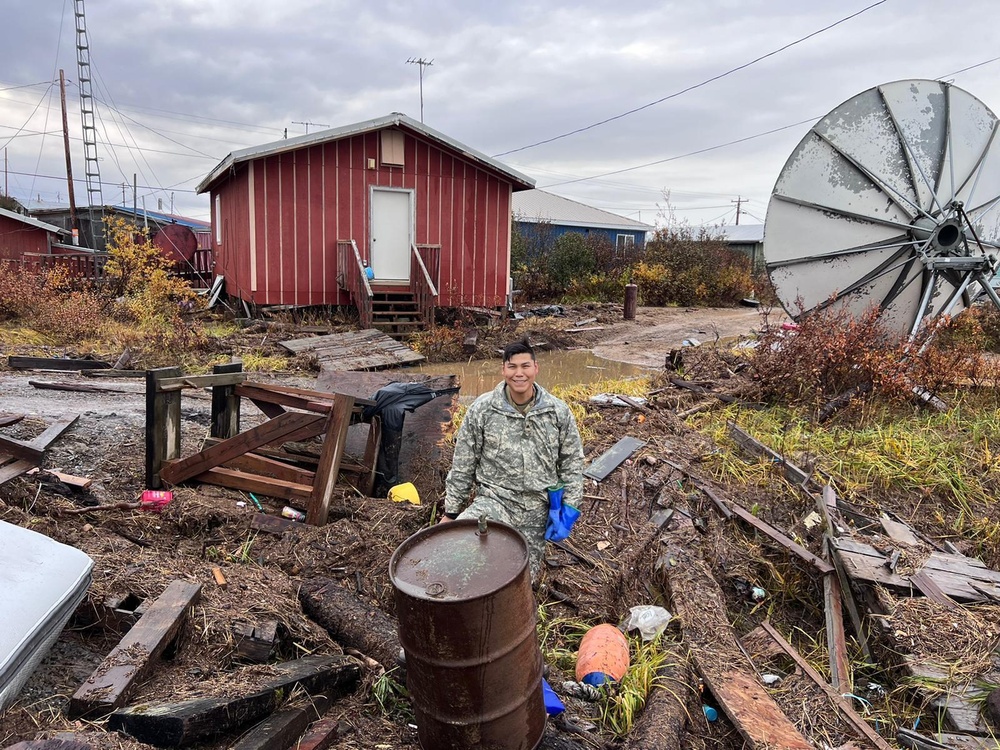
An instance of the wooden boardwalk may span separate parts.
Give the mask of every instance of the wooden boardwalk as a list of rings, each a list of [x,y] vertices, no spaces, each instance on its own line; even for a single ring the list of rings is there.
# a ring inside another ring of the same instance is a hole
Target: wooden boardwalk
[[[330,370],[377,370],[421,362],[425,357],[392,338],[383,332],[375,329],[288,340],[278,344],[294,354],[310,352],[318,359],[321,367]]]

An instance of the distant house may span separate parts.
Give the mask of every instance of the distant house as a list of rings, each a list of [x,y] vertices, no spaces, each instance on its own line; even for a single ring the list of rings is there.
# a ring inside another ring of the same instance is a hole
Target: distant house
[[[724,242],[728,245],[730,249],[742,252],[750,257],[752,266],[755,270],[764,268],[763,244],[764,240],[764,224],[744,224],[742,225],[731,225],[719,227],[718,232]]]
[[[231,153],[197,186],[198,193],[210,193],[216,272],[225,276],[226,293],[262,305],[356,305],[365,324],[380,301],[392,295],[400,308],[413,298],[425,313],[433,311],[431,301],[440,306],[504,306],[510,289],[510,236],[511,194],[533,187],[534,181],[497,161],[405,115],[396,113],[372,120],[269,143]],[[366,282],[365,263],[369,264],[375,279]]]
[[[71,233],[57,226],[0,207],[0,261],[24,261],[40,255],[49,255],[63,248],[78,249],[63,243],[71,237]]]
[[[103,253],[106,249],[104,231],[102,224],[104,216],[120,216],[137,225],[148,228],[150,237],[154,237],[163,227],[174,226],[184,227],[191,230],[197,240],[199,249],[209,249],[211,226],[210,222],[162,212],[122,206],[77,207],[76,214],[80,240],[80,244]],[[53,206],[51,207],[35,207],[30,210],[31,215],[69,231],[73,225],[69,206]]]
[[[637,221],[541,190],[536,189],[515,194],[513,204],[515,225],[522,235],[544,243],[553,242],[561,235],[572,232],[605,237],[624,254],[641,248],[645,243],[647,233],[654,231],[653,226]]]

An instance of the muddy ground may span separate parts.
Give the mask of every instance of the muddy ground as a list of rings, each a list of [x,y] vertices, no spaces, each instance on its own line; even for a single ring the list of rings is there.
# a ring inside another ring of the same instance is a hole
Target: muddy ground
[[[79,393],[35,389],[28,380],[92,382],[75,374],[0,372],[0,412],[29,415],[3,433],[20,438],[33,438],[54,418],[73,411],[81,417],[47,452],[44,466],[94,479],[89,492],[76,493],[44,476],[24,476],[0,486],[0,519],[36,530],[83,550],[96,561],[88,601],[27,685],[18,702],[0,719],[0,746],[71,731],[94,747],[138,748],[147,746],[106,730],[105,720],[73,721],[64,715],[68,699],[121,636],[106,624],[93,624],[94,616],[114,597],[155,598],[175,578],[202,584],[201,598],[175,652],[157,665],[129,702],[173,702],[196,696],[242,694],[267,678],[268,666],[243,663],[235,646],[234,625],[277,621],[283,636],[271,662],[310,653],[337,654],[344,647],[302,612],[299,589],[315,579],[335,580],[366,605],[393,615],[393,594],[386,570],[395,547],[430,521],[450,460],[446,444],[437,459],[423,462],[413,476],[425,501],[419,508],[366,497],[343,485],[335,493],[331,523],[321,529],[303,525],[281,535],[256,533],[249,526],[255,510],[242,493],[204,485],[176,487],[173,501],[161,515],[125,510],[67,515],[65,511],[86,505],[133,500],[143,488],[145,403],[141,381],[101,382],[116,393]],[[603,482],[587,481],[583,518],[572,534],[573,552],[551,547],[536,596],[552,617],[618,623],[631,606],[656,600],[649,572],[659,552],[657,534],[644,523],[659,507],[672,507],[714,529],[723,525],[681,473],[667,469],[669,461],[697,476],[699,459],[715,447],[684,424],[675,413],[701,400],[697,393],[673,391],[654,396],[645,409],[589,406],[587,420],[593,436],[584,447],[589,462],[627,434],[647,444]],[[569,336],[557,345],[582,344],[605,356],[650,366],[661,366],[669,352],[693,337],[708,342],[750,333],[762,320],[756,310],[640,310],[636,322],[620,321],[620,307],[569,310],[564,324],[597,316],[602,330]],[[360,687],[334,703],[328,715],[346,722],[339,748],[417,748],[416,733],[404,703],[384,711],[371,691],[378,672],[367,668]],[[745,581],[764,576],[759,548],[744,535],[724,533],[706,538],[707,550],[721,581]],[[742,747],[742,741],[728,722],[705,723],[694,683],[675,688],[689,715],[681,747]],[[182,456],[197,450],[209,427],[208,395],[186,392],[183,402]],[[571,721],[591,729],[582,733],[555,731],[554,739],[597,747],[617,744],[593,730],[597,707],[564,695]],[[804,509],[781,499],[780,490],[743,491],[738,501],[766,509],[771,522],[788,529],[800,519]],[[816,633],[823,613],[804,608],[771,615],[785,626]],[[787,558],[765,563],[786,580],[798,579],[822,601],[821,585]],[[759,619],[765,614],[725,586],[738,618]],[[731,376],[723,360],[705,355],[700,377]],[[308,373],[264,378],[301,387],[317,387]],[[547,679],[555,686],[572,677],[550,663]],[[658,472],[668,478],[663,490],[650,490],[645,481]],[[285,502],[262,497],[266,513],[278,515]],[[228,735],[201,746],[213,748],[230,747],[237,737]],[[218,565],[229,581],[225,589],[214,583],[211,568]],[[540,319],[528,319],[517,326],[517,333],[535,331]],[[263,418],[245,409],[245,425]],[[839,737],[842,728],[832,727],[824,736]]]

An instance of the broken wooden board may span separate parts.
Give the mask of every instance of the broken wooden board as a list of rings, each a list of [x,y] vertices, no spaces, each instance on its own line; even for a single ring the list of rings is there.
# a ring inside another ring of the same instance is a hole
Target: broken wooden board
[[[253,723],[276,709],[297,685],[310,693],[334,690],[341,692],[353,689],[361,675],[361,662],[349,656],[317,656],[314,655],[272,666],[278,676],[252,692],[236,697],[199,698],[175,703],[144,704],[117,711],[108,719],[108,729],[122,732],[140,741],[160,747],[177,747],[213,738]]]
[[[153,602],[142,616],[72,697],[69,706],[69,717],[104,715],[122,706],[138,682],[148,673],[162,653],[178,634],[188,610],[199,598],[202,585],[176,580],[169,584],[163,593]]]
[[[268,620],[263,622],[253,623],[239,621],[232,624],[232,628],[237,654],[240,660],[252,663],[264,663],[269,659],[279,645],[281,624],[274,620]]]
[[[49,358],[22,356],[9,356],[8,361],[9,367],[13,369],[35,369],[69,371],[74,371],[94,369],[110,369],[111,365],[105,362],[87,359],[61,358]]]
[[[788,750],[805,750],[814,748],[780,709],[759,681],[753,666],[742,651],[727,616],[724,597],[708,566],[697,552],[697,535],[691,523],[686,523],[666,534],[667,552],[658,559],[655,567],[656,573],[670,598],[672,610],[680,619],[684,640],[704,681],[747,743],[746,747],[756,750],[779,747]]]
[[[311,723],[319,719],[327,710],[331,702],[325,695],[315,695],[307,705],[285,707],[273,713],[241,737],[237,743],[231,746],[231,750],[284,750],[295,747],[296,741]]]
[[[278,344],[294,354],[310,352],[320,361],[320,366],[333,370],[374,370],[421,362],[425,357],[380,331],[372,329],[285,341]]]
[[[909,545],[920,545],[921,541],[907,524],[894,520],[887,513],[883,512],[879,514],[879,522],[887,536],[894,541]]]
[[[16,414],[6,413],[4,414],[0,414],[0,427],[6,427],[17,423],[24,419],[25,415],[23,414]]]
[[[928,709],[937,714],[947,728],[963,734],[984,736],[989,734],[989,729],[980,709],[984,702],[986,690],[976,685],[974,680],[970,685],[965,678],[958,679],[946,666],[923,662],[912,656],[905,656],[902,669],[914,680],[914,690],[928,700]],[[930,686],[926,695],[920,688],[925,684]]]
[[[978,559],[941,552],[932,552],[924,563],[921,569],[943,594],[957,602],[975,602],[1000,600],[1000,572],[989,569]],[[873,547],[848,537],[840,537],[829,541],[849,577],[863,582],[880,584],[895,592],[912,595],[917,588],[910,578],[892,571],[886,565],[887,557]]]
[[[295,746],[295,750],[326,750],[336,741],[353,731],[353,727],[337,718],[327,718],[315,722],[301,738]]]
[[[774,464],[781,467],[787,479],[794,484],[805,486],[811,476],[795,465],[788,461],[785,457],[766,446],[738,427],[735,423],[729,422],[728,425],[730,437],[746,452],[753,456],[765,458]]]
[[[44,381],[28,379],[28,384],[36,389],[45,390],[53,390],[71,392],[133,394],[138,393],[138,391],[79,382],[65,381]]]
[[[729,502],[728,506],[735,515],[797,556],[813,565],[818,571],[824,574],[832,573],[834,569],[831,565],[823,560],[788,537],[776,528],[758,518],[741,506],[733,502]]]
[[[594,479],[599,482],[606,478],[609,474],[641,447],[646,446],[646,441],[629,436],[622,438],[613,446],[592,462],[590,466],[583,472],[584,476]]]
[[[770,635],[775,642],[818,687],[826,694],[828,698],[860,736],[862,736],[880,750],[891,750],[888,744],[854,709],[844,697],[840,689],[835,690],[826,681],[766,620],[761,624],[761,628]]]

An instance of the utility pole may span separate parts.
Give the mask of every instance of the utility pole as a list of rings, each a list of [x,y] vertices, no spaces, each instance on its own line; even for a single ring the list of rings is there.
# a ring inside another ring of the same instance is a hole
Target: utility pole
[[[326,124],[316,123],[305,121],[292,121],[292,124],[300,124],[305,126],[305,134],[308,135],[309,131],[309,126],[324,127],[328,128],[332,126]],[[287,139],[287,128],[285,132],[285,136]]]
[[[79,238],[79,228],[76,213],[76,207],[72,169],[72,164],[68,126],[68,120],[66,100],[65,79],[64,70],[60,69],[59,73],[62,121],[68,188],[68,197],[70,209],[70,228],[72,233],[74,244],[78,244]]]
[[[137,214],[137,177],[135,172],[133,175],[133,222]]]
[[[734,200],[731,200],[731,203],[736,203],[736,215],[735,224],[739,226],[739,222],[741,213],[741,205],[746,202],[749,202],[749,199],[743,199],[739,195],[738,198]]]
[[[433,59],[427,60],[421,57],[422,58],[411,58],[407,60],[407,64],[414,64],[419,66],[419,81],[420,103],[420,120],[422,124],[424,120],[423,93],[423,86],[422,84],[424,68],[433,65]]]

